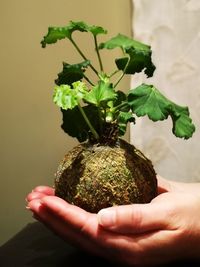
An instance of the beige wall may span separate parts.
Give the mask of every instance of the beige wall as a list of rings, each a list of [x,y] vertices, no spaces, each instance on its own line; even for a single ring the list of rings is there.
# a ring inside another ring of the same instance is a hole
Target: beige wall
[[[16,1],[10,0],[0,0],[0,22],[1,28],[0,71],[1,75],[0,84],[1,94],[0,115],[1,121],[0,140],[1,144],[0,191],[0,243],[4,242],[12,236],[26,224],[32,220],[30,215],[25,209],[25,196],[33,187],[39,184],[52,185],[56,168],[59,161],[63,156],[65,152],[75,145],[76,141],[64,134],[60,128],[61,115],[58,109],[52,102],[52,91],[54,78],[61,68],[61,62],[68,59],[71,63],[80,59],[66,42],[61,42],[57,45],[48,47],[44,50],[40,46],[40,40],[46,32],[49,25],[65,25],[70,20],[84,20],[92,24],[102,25],[109,30],[110,36],[118,33],[131,34],[131,4],[129,0],[103,0],[99,1],[91,0],[56,0],[20,0]],[[129,86],[129,78],[121,84],[124,89]],[[85,49],[90,56],[91,50],[87,48],[87,41],[83,39]],[[109,60],[106,68],[111,68]]]

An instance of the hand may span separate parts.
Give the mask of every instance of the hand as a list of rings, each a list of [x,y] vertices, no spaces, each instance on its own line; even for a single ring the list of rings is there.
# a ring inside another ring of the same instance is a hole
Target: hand
[[[33,217],[45,224],[45,225],[62,238],[74,245],[96,255],[106,257],[104,254],[104,249],[103,234],[101,240],[100,242],[100,235],[99,230],[103,233],[106,232],[102,229],[100,230],[96,214],[89,213],[82,209],[76,206],[68,204],[67,202],[55,196],[54,195],[54,191],[52,188],[45,186],[37,186],[26,198],[28,202],[27,208],[33,212]],[[111,256],[115,253],[114,249],[110,254],[107,250],[107,255]]]
[[[137,204],[108,208],[100,211],[99,214],[91,214],[75,206],[69,204],[63,200],[54,196],[54,190],[48,187],[37,187],[27,196],[28,206],[33,212],[35,217],[41,221],[63,238],[82,248],[102,257],[110,259],[136,266],[140,266],[160,264],[179,259],[190,258],[194,259],[199,258],[200,244],[200,185],[171,182],[158,177],[159,194],[151,203],[145,204]]]

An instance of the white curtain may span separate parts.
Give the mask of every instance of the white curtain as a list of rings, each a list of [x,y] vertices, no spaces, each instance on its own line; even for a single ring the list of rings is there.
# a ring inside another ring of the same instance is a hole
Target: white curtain
[[[171,133],[172,124],[170,120],[162,122],[155,123],[144,117],[136,120],[136,125],[131,127],[131,143],[143,151],[145,155],[151,159],[157,172],[161,175],[169,179],[192,182],[200,180],[200,97],[200,0],[133,0],[133,32],[134,38],[152,46],[153,54],[153,61],[157,68],[153,78],[147,79],[142,75],[136,75],[132,78],[131,87],[133,88],[142,82],[153,84],[164,94],[179,105],[189,106],[191,116],[196,126],[196,131],[191,139],[187,140],[177,138]]]

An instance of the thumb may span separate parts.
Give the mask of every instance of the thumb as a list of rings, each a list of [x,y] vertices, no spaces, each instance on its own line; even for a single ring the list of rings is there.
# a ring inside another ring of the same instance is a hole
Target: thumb
[[[161,204],[154,202],[156,203],[140,204],[136,204],[112,207],[100,210],[98,214],[98,220],[100,225],[105,228],[112,231],[122,233],[143,233],[149,231],[157,230],[162,229],[168,229],[169,225],[169,219],[170,217],[166,209]]]

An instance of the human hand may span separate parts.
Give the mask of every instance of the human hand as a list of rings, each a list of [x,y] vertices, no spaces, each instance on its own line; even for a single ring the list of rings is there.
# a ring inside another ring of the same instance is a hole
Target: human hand
[[[193,190],[192,184],[189,185],[181,183],[170,182],[158,177],[158,182],[160,195],[154,199],[151,203],[145,204],[137,204],[108,208],[101,211],[97,214],[91,214],[75,206],[69,204],[63,200],[54,196],[54,192],[51,188],[45,187],[36,187],[33,192],[27,196],[28,205],[36,217],[64,239],[99,256],[136,266],[140,266],[160,264],[179,259],[190,258],[198,258],[200,247],[200,217],[199,213],[200,207],[200,190]]]
[[[26,198],[28,202],[27,207],[29,209],[33,212],[33,217],[45,224],[49,228],[63,239],[80,248],[96,255],[101,256],[105,258],[108,256],[112,258],[115,251],[109,253],[109,248],[105,254],[105,245],[101,246],[100,238],[97,237],[100,233],[98,233],[100,228],[98,224],[97,215],[95,214],[89,213],[82,209],[76,206],[68,204],[67,202],[60,198],[54,196],[54,189],[46,186],[37,186]],[[102,228],[101,230],[102,233],[105,232]],[[103,234],[102,237],[103,240]]]

